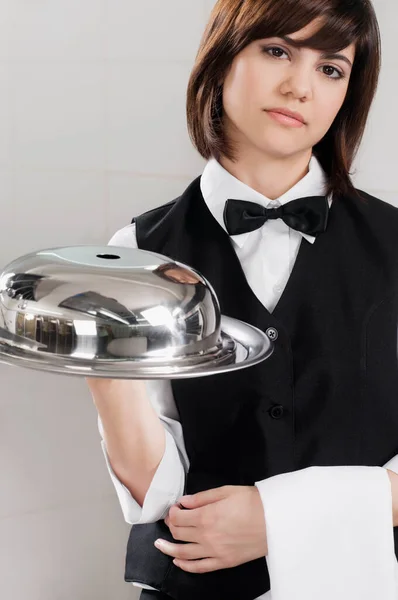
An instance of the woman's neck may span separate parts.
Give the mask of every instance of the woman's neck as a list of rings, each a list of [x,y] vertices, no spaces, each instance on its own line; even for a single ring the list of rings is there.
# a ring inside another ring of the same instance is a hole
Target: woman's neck
[[[290,189],[308,173],[312,150],[307,150],[299,155],[295,155],[291,157],[278,158],[266,156],[262,153],[255,152],[242,152],[237,161],[234,162],[223,156],[219,160],[220,164],[230,173],[235,177],[268,198],[272,200],[281,196]]]

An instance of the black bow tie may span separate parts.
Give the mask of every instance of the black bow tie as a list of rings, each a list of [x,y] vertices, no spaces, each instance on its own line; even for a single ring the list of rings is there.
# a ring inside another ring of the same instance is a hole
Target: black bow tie
[[[289,227],[299,231],[316,237],[320,233],[325,231],[327,225],[329,210],[328,199],[324,196],[313,196],[296,199],[276,208],[265,208],[259,204],[242,200],[228,199],[225,205],[224,212],[224,221],[229,235],[235,235],[250,232],[259,228],[269,219],[276,219],[281,218]]]

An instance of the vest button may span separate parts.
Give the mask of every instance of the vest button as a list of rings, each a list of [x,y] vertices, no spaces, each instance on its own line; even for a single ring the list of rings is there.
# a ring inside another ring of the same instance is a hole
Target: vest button
[[[283,416],[284,412],[284,407],[281,405],[276,405],[272,407],[269,412],[271,417],[275,419],[279,419]]]
[[[278,337],[278,331],[274,328],[271,327],[266,330],[266,334],[269,338],[270,340],[275,341]]]

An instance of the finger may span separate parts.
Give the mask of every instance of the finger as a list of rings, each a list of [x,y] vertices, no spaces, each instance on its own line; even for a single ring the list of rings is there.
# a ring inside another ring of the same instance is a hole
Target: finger
[[[220,569],[224,568],[218,559],[210,558],[205,558],[201,560],[186,560],[176,559],[172,562],[178,567],[185,571],[193,573],[203,573],[220,570]]]
[[[188,542],[199,543],[198,536],[198,532],[196,528],[188,527],[189,528],[181,527],[172,527],[170,530],[172,534],[174,540]]]
[[[184,510],[174,506],[170,508],[169,513],[166,519],[166,523],[170,528],[170,525],[178,526],[191,527],[196,527],[200,516],[199,509]]]
[[[175,544],[168,542],[164,540],[156,540],[154,544],[161,552],[169,556],[184,560],[190,560],[197,559],[206,558],[206,553],[200,544],[195,543],[183,544]]]
[[[198,494],[184,496],[179,499],[179,502],[184,506],[188,508],[196,508],[210,504],[218,501],[225,498],[225,486],[220,487],[212,489],[197,493]]]

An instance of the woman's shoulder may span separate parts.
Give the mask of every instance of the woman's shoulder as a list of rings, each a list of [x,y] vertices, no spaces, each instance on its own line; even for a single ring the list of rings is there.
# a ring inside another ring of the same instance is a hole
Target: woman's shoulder
[[[397,196],[397,206],[360,189],[356,189],[357,195],[354,200],[357,209],[363,216],[369,224],[369,226],[375,229],[383,229],[387,235],[389,231],[393,236],[398,235],[398,193]]]
[[[136,221],[139,220],[147,225],[148,228],[154,225],[167,215],[168,213],[173,207],[178,199],[179,198],[151,209],[133,218],[131,223],[121,228],[114,233],[108,243],[108,245],[128,247],[133,248],[137,248],[136,229]]]
[[[108,243],[108,245],[116,245],[137,248],[136,232],[138,223],[139,230],[151,231],[162,224],[170,226],[170,221],[177,219],[180,214],[186,207],[190,205],[192,198],[197,198],[200,191],[200,182],[201,176],[197,176],[180,195],[172,200],[153,208],[133,217],[131,223],[116,231]]]
[[[349,208],[351,218],[359,235],[358,240],[366,245],[366,250],[371,257],[371,262],[375,262],[377,256],[383,265],[394,264],[394,273],[398,267],[398,207],[393,204],[364,191],[356,189],[357,193],[353,199],[353,203],[356,209]]]
[[[398,192],[397,195],[397,207],[393,204],[371,194],[365,191],[360,189],[356,189],[356,193],[357,192],[362,206],[366,208],[367,211],[375,215],[380,215],[380,217],[389,217],[395,220],[398,219]]]

